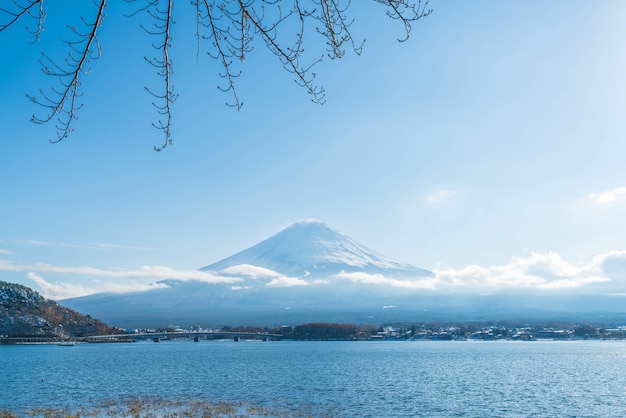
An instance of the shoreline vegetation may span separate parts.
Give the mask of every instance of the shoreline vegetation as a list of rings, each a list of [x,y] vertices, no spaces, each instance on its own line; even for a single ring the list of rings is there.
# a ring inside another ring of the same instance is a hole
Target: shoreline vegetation
[[[0,409],[0,418],[34,417],[53,418],[75,418],[88,417],[92,418],[115,417],[131,417],[135,418],[144,417],[188,417],[221,418],[242,417],[240,418],[265,417],[298,418],[313,417],[330,418],[338,415],[332,411],[313,411],[311,407],[303,405],[294,410],[290,410],[280,407],[270,407],[241,402],[236,403],[222,402],[213,402],[198,400],[177,400],[158,398],[129,398],[131,399],[111,400],[94,407],[58,408],[40,408],[15,411]]]

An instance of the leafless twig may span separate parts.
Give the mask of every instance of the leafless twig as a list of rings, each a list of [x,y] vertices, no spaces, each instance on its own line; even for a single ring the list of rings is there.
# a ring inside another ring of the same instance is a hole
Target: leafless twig
[[[240,110],[243,104],[236,89],[236,80],[242,74],[241,66],[252,51],[257,40],[277,57],[285,69],[293,75],[296,83],[309,93],[313,101],[322,104],[326,101],[323,88],[315,84],[315,74],[311,69],[326,56],[332,59],[343,58],[347,48],[357,54],[361,53],[364,41],[356,41],[351,32],[353,21],[348,14],[352,4],[351,0],[191,0],[196,14],[197,62],[203,50],[212,58],[218,61],[223,69],[218,73],[226,82],[218,88],[232,97],[226,103]],[[50,142],[57,142],[67,137],[72,131],[72,121],[77,120],[77,112],[81,106],[78,102],[81,76],[90,71],[90,63],[102,54],[96,33],[103,23],[106,0],[92,0],[97,9],[94,19],[81,18],[82,29],[68,25],[72,38],[64,40],[69,50],[65,60],[60,64],[44,52],[40,60],[44,73],[56,77],[62,85],[45,94],[41,89],[38,96],[28,95],[31,100],[47,109],[46,117],[31,117],[33,122],[40,124],[56,119],[57,139]],[[124,0],[128,2],[141,4],[132,15],[146,12],[152,23],[141,27],[158,41],[151,44],[156,52],[154,56],[144,56],[145,60],[156,69],[163,83],[160,89],[144,88],[152,95],[159,119],[152,125],[163,132],[165,142],[154,149],[159,151],[172,144],[172,106],[177,98],[172,82],[173,68],[170,52],[172,48],[171,28],[174,23],[173,14],[174,0]],[[26,15],[37,21],[36,29],[28,29],[37,41],[41,34],[46,13],[43,8],[44,0],[11,0],[11,5],[0,8],[0,32],[5,31]],[[403,23],[405,35],[397,39],[402,42],[409,38],[413,23],[430,14],[429,0],[373,0],[386,8],[386,15]],[[314,42],[315,35],[322,36],[327,52],[304,56],[304,45]],[[312,26],[316,29],[305,36],[305,28]]]
[[[171,128],[172,115],[171,107],[177,97],[175,93],[171,79],[173,72],[172,61],[170,57],[171,41],[171,26],[174,22],[172,16],[173,4],[173,0],[166,0],[164,8],[159,6],[159,0],[147,0],[145,11],[151,16],[153,23],[152,27],[141,26],[146,32],[160,39],[158,43],[152,43],[153,48],[159,53],[159,57],[144,57],[147,62],[157,69],[158,75],[163,78],[164,82],[163,91],[157,92],[147,87],[144,88],[155,98],[153,105],[157,110],[161,117],[153,126],[164,133],[164,143],[160,146],[153,148],[157,151],[160,151],[172,143]]]
[[[91,69],[89,65],[91,61],[99,58],[101,54],[101,48],[98,42],[97,33],[102,24],[106,7],[106,0],[100,0],[99,3],[93,2],[97,9],[96,17],[91,21],[86,21],[83,17],[82,22],[87,30],[83,30],[67,25],[72,37],[63,41],[69,48],[69,53],[61,65],[44,52],[39,61],[45,74],[53,76],[59,80],[60,87],[51,88],[52,93],[46,93],[39,89],[39,96],[27,95],[31,101],[47,109],[47,113],[44,117],[32,116],[31,121],[38,124],[44,124],[56,118],[57,139],[50,141],[54,143],[64,139],[73,131],[72,122],[78,119],[77,112],[83,105],[78,104],[78,98],[82,95],[79,91],[81,75],[89,73]]]
[[[17,22],[22,17],[25,15],[35,19],[37,23],[35,29],[26,28],[34,37],[33,43],[39,40],[43,27],[46,14],[43,9],[43,0],[26,0],[23,2],[19,2],[16,0],[11,0],[12,6],[11,10],[0,7],[0,14],[5,14],[8,18],[8,23],[0,23],[0,32],[4,31]]]

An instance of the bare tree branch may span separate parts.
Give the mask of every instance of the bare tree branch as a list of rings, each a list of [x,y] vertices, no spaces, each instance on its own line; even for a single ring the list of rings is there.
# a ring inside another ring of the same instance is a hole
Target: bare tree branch
[[[47,115],[43,117],[32,116],[31,121],[38,124],[44,124],[56,118],[57,139],[50,141],[54,143],[64,139],[73,131],[72,122],[78,119],[76,112],[83,106],[77,103],[77,99],[81,96],[79,92],[80,83],[80,75],[89,73],[91,69],[87,66],[94,60],[101,56],[101,48],[97,39],[97,31],[101,27],[106,6],[106,0],[100,0],[100,4],[93,2],[97,9],[96,16],[92,22],[82,21],[86,28],[86,32],[82,32],[77,28],[68,26],[74,39],[64,41],[68,46],[70,50],[63,64],[59,64],[46,53],[42,53],[42,57],[39,61],[45,74],[53,76],[59,80],[60,88],[52,87],[52,94],[46,94],[40,88],[39,97],[27,94],[28,98],[33,102],[47,109]]]
[[[316,74],[312,70],[326,55],[331,59],[341,59],[349,49],[357,55],[361,53],[364,41],[356,41],[351,32],[354,21],[348,15],[352,0],[190,0],[196,12],[195,36],[197,41],[196,62],[204,48],[208,56],[218,61],[223,69],[217,73],[225,82],[217,87],[232,97],[225,103],[240,110],[243,104],[236,89],[236,80],[242,73],[241,67],[257,42],[266,47],[294,77],[295,82],[309,93],[313,102],[324,104],[326,91],[315,83]],[[57,139],[50,142],[57,142],[67,137],[73,130],[71,126],[81,106],[78,102],[81,75],[90,72],[89,64],[102,54],[96,33],[103,23],[106,0],[92,0],[97,8],[95,18],[87,20],[81,17],[81,29],[68,25],[72,38],[63,41],[68,47],[67,58],[60,64],[43,52],[40,61],[43,71],[59,80],[60,87],[53,87],[48,94],[39,89],[39,96],[28,95],[31,101],[47,109],[46,117],[31,117],[33,123],[44,124],[56,118]],[[157,152],[172,144],[172,107],[178,96],[174,91],[172,80],[174,72],[170,52],[172,48],[171,28],[174,24],[173,13],[174,0],[140,0],[141,4],[130,17],[144,12],[152,23],[148,25],[140,25],[146,32],[158,40],[152,44],[156,56],[144,56],[145,60],[156,69],[162,83],[159,89],[144,87],[154,98],[153,104],[160,118],[151,124],[164,133],[163,145],[154,148]],[[402,23],[405,35],[397,39],[402,43],[409,38],[413,23],[430,14],[429,0],[372,0],[385,7],[387,16]],[[4,31],[26,16],[35,19],[37,27],[28,31],[38,40],[41,34],[45,17],[42,0],[11,0],[11,6],[0,8],[0,32]],[[315,35],[322,36],[327,51],[304,55],[304,44],[315,43]],[[305,39],[305,27],[315,27]],[[123,0],[136,4],[139,0]]]
[[[313,84],[316,75],[309,70],[317,63],[321,61],[321,57],[306,68],[300,66],[299,62],[302,51],[302,33],[297,37],[297,41],[293,46],[286,48],[281,47],[273,33],[277,26],[269,27],[262,26],[262,18],[258,17],[254,10],[250,10],[239,0],[238,0],[242,8],[242,13],[248,16],[250,22],[261,37],[267,46],[280,60],[286,70],[292,73],[296,76],[296,83],[307,90],[307,92],[313,96],[313,101],[322,104],[324,103],[324,89]]]
[[[15,9],[14,11],[6,9],[0,7],[0,14],[5,13],[9,19],[7,23],[0,23],[0,32],[4,31],[17,22],[22,17],[26,15],[36,20],[37,24],[35,29],[26,28],[34,37],[33,43],[39,40],[42,31],[45,18],[46,15],[43,9],[43,0],[25,0],[23,4],[15,0],[11,0],[12,4]]]
[[[144,57],[147,62],[157,69],[157,74],[163,78],[163,88],[161,92],[156,92],[146,86],[145,88],[155,99],[152,104],[157,110],[161,117],[157,122],[152,124],[156,128],[162,131],[164,135],[164,142],[160,147],[155,146],[154,149],[160,151],[172,143],[171,128],[172,115],[171,107],[177,98],[171,80],[173,72],[172,62],[169,52],[171,48],[171,26],[174,22],[172,16],[173,4],[173,0],[165,0],[166,4],[164,8],[159,8],[159,0],[148,0],[147,6],[144,10],[149,14],[153,21],[153,25],[150,29],[142,25],[142,27],[145,31],[160,38],[160,42],[156,44],[152,43],[153,48],[161,55],[158,57]]]
[[[429,0],[420,0],[416,3],[410,0],[374,0],[389,7],[387,14],[390,18],[402,21],[405,27],[406,35],[404,38],[398,38],[398,41],[403,42],[408,40],[412,28],[411,25],[418,20],[431,14],[433,10],[429,8]]]
[[[204,10],[199,15],[202,26],[209,28],[211,33],[205,39],[212,39],[212,43],[215,49],[214,53],[210,50],[206,53],[211,57],[219,60],[224,68],[224,72],[219,75],[227,80],[228,87],[217,87],[224,92],[231,92],[235,103],[225,103],[229,106],[236,107],[239,111],[243,104],[238,97],[235,85],[235,79],[241,75],[241,70],[236,73],[231,69],[233,55],[228,48],[227,42],[228,32],[224,30],[218,25],[218,21],[222,16],[214,16],[216,9],[214,1],[201,0],[204,6]]]

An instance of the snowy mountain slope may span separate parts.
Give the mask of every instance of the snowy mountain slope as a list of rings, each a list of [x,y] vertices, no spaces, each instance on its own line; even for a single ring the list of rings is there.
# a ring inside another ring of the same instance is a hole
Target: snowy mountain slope
[[[360,244],[323,223],[318,221],[304,221],[295,224],[256,245],[220,261],[200,269],[204,271],[229,272],[235,270],[237,266],[254,266],[264,268],[287,276],[300,278],[326,276],[343,272],[363,272],[412,277],[432,276],[431,272],[406,264],[396,262]]]

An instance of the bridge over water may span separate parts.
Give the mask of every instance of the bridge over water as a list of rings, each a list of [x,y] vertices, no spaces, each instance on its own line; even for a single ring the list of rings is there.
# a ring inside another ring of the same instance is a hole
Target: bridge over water
[[[184,339],[192,339],[197,342],[201,340],[215,340],[232,339],[233,341],[246,340],[251,340],[276,341],[282,340],[284,336],[280,334],[240,332],[212,331],[199,332],[193,331],[183,331],[181,332],[149,332],[126,334],[121,334],[92,336],[84,338],[85,342],[95,343],[118,342],[126,342],[138,339],[151,339],[156,342],[163,340]]]

